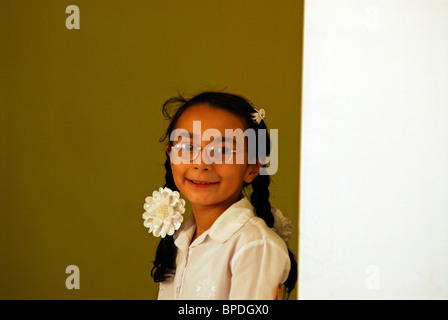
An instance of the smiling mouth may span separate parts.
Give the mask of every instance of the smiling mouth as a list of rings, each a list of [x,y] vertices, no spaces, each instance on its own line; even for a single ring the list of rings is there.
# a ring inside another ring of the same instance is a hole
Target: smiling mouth
[[[187,181],[196,185],[213,185],[218,183],[220,182],[210,182],[197,180],[187,179]]]

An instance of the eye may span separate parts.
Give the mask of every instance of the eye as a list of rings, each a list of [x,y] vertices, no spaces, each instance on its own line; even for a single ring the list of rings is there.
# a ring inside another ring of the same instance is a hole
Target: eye
[[[218,154],[227,155],[232,153],[233,151],[233,146],[229,144],[225,144],[223,145],[218,145],[213,148]]]
[[[197,147],[194,145],[188,142],[189,143],[185,142],[184,143],[180,143],[176,144],[173,148],[184,151],[188,152],[195,151]]]
[[[185,151],[193,151],[195,150],[195,146],[191,144],[187,143],[183,144],[182,144],[181,148]]]
[[[232,150],[231,148],[224,146],[219,147],[217,148],[217,152],[221,154],[229,154],[233,151]]]
[[[183,143],[182,146],[182,150],[189,152],[195,151],[197,148],[194,144],[188,143]]]

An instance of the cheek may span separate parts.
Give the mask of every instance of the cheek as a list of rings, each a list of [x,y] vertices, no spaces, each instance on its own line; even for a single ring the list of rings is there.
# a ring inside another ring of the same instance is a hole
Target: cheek
[[[242,165],[236,164],[238,165],[224,165],[219,172],[224,181],[225,181],[232,184],[239,185],[239,182],[243,180],[247,169],[247,165]]]
[[[184,165],[178,164],[180,165],[171,165],[172,172],[174,180],[176,183],[180,182],[184,179],[185,175],[186,169]]]

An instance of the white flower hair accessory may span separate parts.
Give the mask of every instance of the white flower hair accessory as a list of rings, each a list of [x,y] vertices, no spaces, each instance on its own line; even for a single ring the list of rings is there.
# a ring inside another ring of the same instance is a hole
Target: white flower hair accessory
[[[152,232],[154,236],[163,238],[167,235],[173,235],[175,231],[179,229],[183,220],[183,214],[185,211],[185,200],[180,198],[180,195],[178,191],[172,191],[171,189],[164,187],[166,188],[159,188],[158,191],[154,191],[151,196],[146,197],[144,207],[145,211],[142,216],[144,220],[144,226],[148,228],[150,233]]]
[[[288,244],[289,242],[292,238],[293,227],[290,219],[284,216],[280,210],[274,207],[273,206],[271,211],[273,215],[274,219],[274,226],[272,229]]]
[[[265,111],[264,109],[256,110],[255,108],[256,112],[252,113],[252,118],[255,123],[259,124],[265,117]]]

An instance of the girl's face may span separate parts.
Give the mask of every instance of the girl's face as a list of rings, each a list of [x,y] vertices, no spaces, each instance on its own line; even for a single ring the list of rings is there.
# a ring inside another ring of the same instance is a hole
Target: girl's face
[[[244,182],[250,183],[259,173],[259,168],[257,164],[248,164],[247,157],[247,147],[239,150],[245,153],[245,162],[241,164],[237,164],[234,160],[232,165],[224,163],[220,164],[215,163],[207,164],[203,159],[205,151],[201,151],[196,161],[184,163],[175,164],[171,160],[171,165],[174,181],[180,192],[191,202],[193,207],[202,206],[222,207],[224,209],[238,201],[241,193]],[[201,104],[192,106],[185,110],[178,120],[175,129],[183,129],[190,133],[190,137],[197,139],[199,137],[193,137],[193,121],[200,121],[201,127],[201,138],[207,129],[216,129],[221,133],[221,137],[225,138],[225,129],[240,129],[244,131],[246,129],[243,121],[237,116],[230,112],[220,108],[212,107],[207,104]],[[206,147],[211,141],[201,141],[195,140],[196,144],[200,144],[202,148]],[[181,141],[187,140],[183,137],[176,141],[172,141],[172,146]],[[169,146],[166,151],[169,152]],[[199,182],[208,184],[199,184]]]

